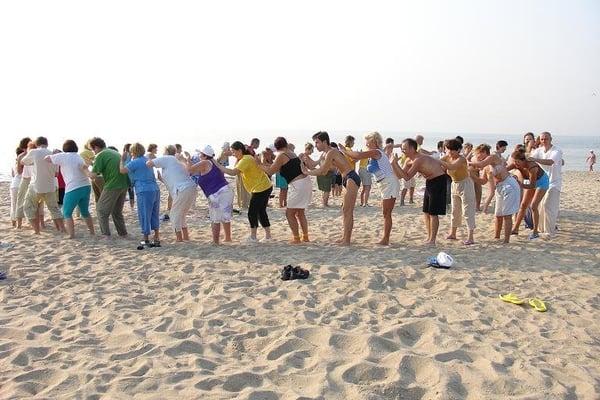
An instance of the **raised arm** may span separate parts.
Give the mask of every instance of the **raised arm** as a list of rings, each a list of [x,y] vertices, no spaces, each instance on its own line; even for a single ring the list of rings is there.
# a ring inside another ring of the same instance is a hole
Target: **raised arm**
[[[359,151],[347,150],[344,146],[340,146],[339,150],[345,155],[353,159],[357,160],[361,159],[372,158],[378,159],[382,156],[381,155],[378,150]]]
[[[492,163],[494,156],[492,155],[490,155],[481,161],[470,161],[469,164],[470,165],[476,168],[480,169],[492,164]]]

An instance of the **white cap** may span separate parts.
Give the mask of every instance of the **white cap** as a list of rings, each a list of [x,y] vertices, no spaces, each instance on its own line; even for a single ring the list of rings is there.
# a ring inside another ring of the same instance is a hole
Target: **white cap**
[[[439,265],[442,266],[447,267],[451,267],[454,263],[454,261],[452,257],[448,254],[444,252],[441,252],[437,255],[436,259]]]
[[[215,153],[213,149],[210,145],[206,145],[203,149],[199,150],[197,149],[196,151],[205,155],[209,157],[214,157]]]

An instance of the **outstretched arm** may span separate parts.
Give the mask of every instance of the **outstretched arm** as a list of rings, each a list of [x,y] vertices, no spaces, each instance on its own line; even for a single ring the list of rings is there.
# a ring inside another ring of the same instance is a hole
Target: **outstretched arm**
[[[318,176],[327,174],[331,168],[333,163],[333,151],[329,151],[320,167],[315,168],[310,170],[306,168],[304,164],[302,166],[302,172],[307,175]]]
[[[356,160],[370,158],[372,158],[379,159],[381,156],[378,150],[359,151],[347,150],[345,147],[341,146],[339,150],[345,155],[351,158]]]
[[[220,170],[224,173],[232,176],[236,176],[240,174],[240,170],[236,168],[232,169],[227,168],[222,165],[216,161],[217,160],[212,159],[213,164]]]

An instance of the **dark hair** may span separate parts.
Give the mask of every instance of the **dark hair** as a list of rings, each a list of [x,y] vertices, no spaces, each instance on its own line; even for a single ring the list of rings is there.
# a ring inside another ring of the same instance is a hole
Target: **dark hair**
[[[179,151],[183,150],[182,149],[182,145],[180,144],[175,144],[175,148]]]
[[[41,136],[36,138],[35,142],[37,146],[48,146],[48,143],[47,138]]]
[[[464,140],[462,136],[458,135],[455,138],[455,140],[460,141],[458,142],[462,145],[464,144]]]
[[[446,140],[442,141],[438,141],[437,146],[438,149],[445,147],[446,147],[446,143],[450,140]]]
[[[236,141],[232,143],[230,147],[235,150],[240,151],[241,151],[243,155],[249,155],[251,154],[243,143],[239,141]]]
[[[128,152],[130,151],[131,143],[126,143],[123,148],[123,152]]]
[[[533,141],[535,141],[535,136],[532,132],[528,132],[524,134],[523,138],[528,137],[526,136],[530,136]]]
[[[500,148],[501,147],[507,147],[508,145],[508,143],[507,142],[503,140],[499,140],[496,144],[496,149]]]
[[[459,151],[461,150],[462,146],[462,145],[459,140],[455,139],[449,139],[444,142],[444,146],[450,150]]]
[[[386,138],[385,142],[386,146],[388,144],[394,144],[394,139],[392,138]]]
[[[147,151],[150,152],[157,150],[158,146],[155,144],[152,143],[148,145]]]
[[[89,144],[90,148],[92,148],[96,147],[102,149],[106,148],[106,144],[103,139],[102,139],[98,137],[93,137],[95,138],[90,139]]]
[[[16,155],[18,156],[26,151],[23,148],[19,147],[17,147],[16,150]]]
[[[252,145],[254,143],[258,144],[257,145],[257,147],[260,143],[260,139],[256,138],[253,138],[250,143]]]
[[[331,142],[330,145],[330,147],[335,148],[337,149],[338,147],[337,143],[333,142]]]
[[[71,140],[67,140],[63,143],[62,150],[62,151],[66,153],[68,152],[77,153],[78,151],[78,147],[75,141]]]
[[[288,144],[287,140],[283,137],[277,137],[274,142],[274,147],[278,150],[280,150],[288,146]]]
[[[320,131],[316,133],[312,136],[312,138],[313,140],[318,139],[323,142],[325,142],[329,145],[331,145],[328,133],[325,131]]]
[[[406,143],[409,147],[415,150],[417,150],[418,146],[417,141],[411,138],[405,138],[402,143]]]
[[[353,136],[349,135],[347,137],[346,135],[345,141],[345,145],[347,145],[351,142],[355,142],[355,138]]]
[[[514,159],[512,160],[525,161],[527,160],[525,148],[521,147],[516,149],[515,149],[511,155],[511,157]]]
[[[32,140],[28,137],[23,137],[19,142],[19,143],[18,147],[26,151],[28,143]]]

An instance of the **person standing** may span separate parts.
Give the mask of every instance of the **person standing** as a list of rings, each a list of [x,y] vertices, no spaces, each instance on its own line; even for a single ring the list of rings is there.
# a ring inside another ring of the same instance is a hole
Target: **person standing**
[[[552,135],[548,132],[543,132],[540,136],[540,146],[532,151],[530,155],[533,161],[537,162],[548,175],[550,180],[549,187],[541,203],[540,214],[541,230],[549,238],[555,237],[559,211],[560,199],[560,193],[562,185],[562,176],[563,154],[562,150],[552,144]]]
[[[17,206],[18,192],[22,177],[22,172],[23,166],[16,165],[12,168],[11,172],[10,197],[11,201],[10,216],[13,229],[14,228],[20,228],[20,222],[17,221]],[[22,148],[17,146],[16,153],[17,158],[20,157],[18,156],[26,151]]]
[[[596,162],[596,156],[593,150],[590,150],[588,157],[586,159],[586,164],[588,165],[589,171],[589,172],[593,172],[593,167]]]
[[[95,158],[91,174],[92,179],[96,179],[101,174],[105,183],[97,202],[96,210],[101,233],[105,239],[110,237],[111,233],[109,222],[111,216],[119,237],[127,237],[127,231],[123,214],[123,208],[126,196],[129,186],[128,176],[120,173],[120,163],[121,157],[117,151],[107,148],[104,140],[98,137],[94,137],[89,141],[89,145],[95,155]]]
[[[44,157],[49,162],[60,167],[65,183],[65,189],[62,210],[65,221],[66,230],[72,240],[75,236],[74,221],[72,215],[76,207],[78,207],[81,215],[84,219],[88,228],[90,235],[95,235],[94,224],[89,212],[90,195],[92,190],[90,181],[88,175],[88,168],[82,157],[78,153],[78,148],[76,144],[73,140],[66,140],[62,147],[62,152]]]
[[[36,148],[29,151],[21,160],[21,164],[32,166],[32,177],[25,198],[23,209],[25,214],[32,226],[35,234],[40,234],[40,226],[39,205],[45,203],[50,212],[56,227],[60,232],[65,232],[63,217],[58,205],[56,186],[55,182],[56,172],[55,166],[45,161],[45,157],[53,153],[47,148],[48,142],[45,137],[38,137],[35,141]]]
[[[248,206],[248,219],[250,226],[250,235],[246,240],[247,243],[257,243],[257,231],[259,223],[263,228],[265,232],[265,238],[260,241],[268,242],[272,240],[271,235],[269,218],[266,210],[272,189],[272,184],[267,175],[259,166],[255,157],[251,155],[249,149],[241,141],[237,141],[231,144],[231,151],[237,162],[233,169],[227,168],[218,163],[213,163],[224,173],[233,176],[237,176],[242,183],[246,191],[251,194]]]
[[[190,176],[185,165],[176,158],[176,147],[172,145],[167,145],[164,151],[164,155],[146,162],[146,166],[161,168],[161,173],[164,184],[166,185],[173,200],[170,215],[170,220],[175,233],[177,242],[189,241],[189,232],[186,220],[187,213],[195,204],[198,190],[195,183]]]

